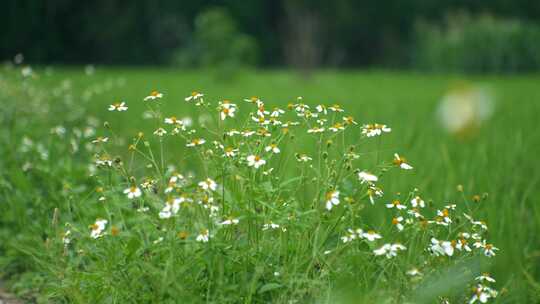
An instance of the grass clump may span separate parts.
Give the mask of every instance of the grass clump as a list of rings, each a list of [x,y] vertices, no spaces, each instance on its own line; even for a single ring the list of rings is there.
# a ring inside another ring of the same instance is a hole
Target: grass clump
[[[55,225],[54,237],[49,239],[48,262],[57,261],[50,274],[62,282],[53,294],[70,301],[127,301],[131,299],[146,301],[275,302],[335,300],[353,297],[355,288],[378,290],[371,296],[400,302],[418,297],[418,290],[414,288],[424,275],[438,277],[452,266],[465,274],[458,287],[474,286],[474,292],[453,293],[445,289],[438,297],[494,299],[498,294],[491,286],[493,279],[487,274],[481,275],[483,257],[493,257],[498,249],[488,242],[486,224],[471,217],[475,206],[468,202],[450,203],[438,209],[423,200],[418,189],[413,188],[386,200],[378,183],[391,170],[413,170],[407,160],[398,154],[378,155],[376,165],[362,163],[364,153],[361,148],[364,141],[379,141],[392,128],[380,123],[359,124],[338,105],[307,105],[301,97],[283,109],[269,107],[258,97],[246,98],[241,106],[226,99],[213,103],[206,101],[203,93],[193,92],[184,101],[197,108],[198,126],[190,118],[178,119],[179,113],[163,113],[160,106],[167,101],[164,94],[154,91],[141,101],[147,106],[147,115],[155,120],[155,131],[148,136],[140,132],[126,140],[114,131],[114,122],[106,122],[88,148],[94,156],[89,171],[96,190],[86,201],[67,213],[64,225]],[[121,116],[130,110],[126,102],[118,102],[108,107],[109,111]],[[172,142],[185,145],[186,151],[179,155],[170,149]],[[355,142],[346,141],[346,132],[354,134]],[[473,260],[477,268],[464,262]]]

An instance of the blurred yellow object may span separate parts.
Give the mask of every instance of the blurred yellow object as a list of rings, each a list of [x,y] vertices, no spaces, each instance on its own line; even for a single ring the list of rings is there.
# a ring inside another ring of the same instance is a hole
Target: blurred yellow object
[[[485,87],[468,84],[460,84],[447,92],[441,99],[438,109],[438,118],[443,127],[450,133],[461,138],[470,138],[475,134],[485,121],[489,119],[493,112],[494,102],[494,98],[491,92]]]

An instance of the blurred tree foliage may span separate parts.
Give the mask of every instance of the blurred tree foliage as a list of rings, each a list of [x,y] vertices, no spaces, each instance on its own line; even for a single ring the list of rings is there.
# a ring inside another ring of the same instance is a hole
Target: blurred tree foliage
[[[194,29],[191,41],[188,46],[179,48],[174,62],[182,66],[197,66],[217,68],[223,70],[227,70],[231,67],[235,67],[245,65],[254,65],[258,60],[257,56],[258,52],[256,42],[254,38],[248,35],[239,32],[238,28],[236,23],[226,9],[216,7],[207,9],[198,15],[194,23]]]
[[[201,53],[200,63],[210,63],[225,55],[214,50],[222,41],[212,36],[222,31],[229,36],[232,29],[237,37],[234,46],[227,47],[226,53],[241,52],[258,45],[259,63],[264,66],[274,66],[288,63],[301,67],[316,65],[335,66],[363,66],[376,64],[397,67],[410,65],[414,47],[416,22],[421,19],[434,24],[442,24],[447,11],[462,9],[474,15],[488,12],[501,18],[515,18],[534,23],[540,21],[540,1],[520,0],[443,0],[437,1],[415,0],[406,1],[398,0],[370,1],[344,0],[264,0],[256,1],[234,0],[192,0],[188,1],[168,0],[100,0],[90,1],[56,0],[41,1],[31,0],[4,0],[0,12],[0,24],[2,31],[0,46],[0,59],[9,59],[21,51],[30,62],[39,63],[164,64],[176,61],[183,49],[207,48],[208,52]],[[213,13],[208,13],[211,7],[223,7],[232,20],[227,21]],[[229,23],[230,29],[202,29],[201,24],[215,27],[215,22]]]
[[[492,72],[507,73],[522,71],[531,71],[540,69],[540,26],[516,20],[494,18],[490,15],[484,15],[473,17],[463,12],[449,15],[444,25],[440,26],[419,22],[416,28],[417,42],[414,62],[416,66],[423,69],[439,71]]]

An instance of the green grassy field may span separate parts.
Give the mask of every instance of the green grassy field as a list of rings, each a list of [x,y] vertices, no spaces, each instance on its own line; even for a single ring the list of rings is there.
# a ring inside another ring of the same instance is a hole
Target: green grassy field
[[[66,300],[59,289],[74,290],[85,280],[53,282],[42,270],[72,266],[50,265],[51,254],[40,252],[42,247],[35,245],[48,239],[45,227],[52,225],[54,208],[60,208],[60,219],[67,212],[77,213],[77,204],[87,204],[88,189],[94,185],[83,176],[84,158],[64,154],[69,150],[49,141],[50,154],[47,160],[32,177],[19,169],[28,161],[18,150],[22,136],[45,140],[52,126],[76,127],[90,115],[109,122],[115,133],[130,137],[141,131],[150,134],[156,127],[141,116],[145,109],[142,98],[155,88],[165,94],[163,112],[180,116],[195,115],[194,109],[185,105],[184,98],[193,90],[203,91],[207,100],[230,99],[241,105],[245,97],[259,96],[270,105],[285,106],[301,95],[309,105],[340,103],[359,123],[379,122],[389,125],[394,130],[375,146],[367,144],[363,152],[368,161],[375,163],[374,149],[387,156],[399,151],[414,165],[415,170],[401,174],[390,173],[384,184],[385,194],[410,191],[412,186],[419,188],[425,197],[440,205],[461,199],[456,186],[463,185],[463,195],[470,200],[473,195],[488,195],[477,216],[486,220],[490,227],[489,234],[491,240],[500,250],[487,267],[497,279],[497,288],[504,291],[496,300],[502,303],[534,303],[540,300],[540,206],[537,201],[540,196],[540,129],[537,122],[540,111],[540,76],[485,76],[437,75],[384,71],[319,71],[307,80],[289,71],[254,71],[219,77],[207,72],[143,68],[98,68],[94,75],[88,77],[80,68],[55,68],[50,75],[38,69],[39,79],[32,80],[35,87],[42,91],[36,95],[18,92],[16,77],[7,71],[0,72],[3,87],[1,117],[0,204],[0,269],[0,273],[16,293],[44,299]],[[494,101],[493,115],[477,129],[464,136],[453,136],[440,125],[436,114],[440,100],[450,89],[464,83],[487,87],[492,93]],[[117,100],[126,101],[130,109],[125,116],[107,112],[108,105]],[[183,146],[172,142],[165,158],[170,159],[187,152]],[[80,97],[90,88],[104,91],[84,99]],[[70,81],[70,88],[53,93],[65,79]],[[46,95],[39,104],[27,99]],[[48,112],[36,107],[47,103],[51,106]],[[66,98],[71,98],[69,105],[65,105]],[[84,295],[77,300],[84,303]]]

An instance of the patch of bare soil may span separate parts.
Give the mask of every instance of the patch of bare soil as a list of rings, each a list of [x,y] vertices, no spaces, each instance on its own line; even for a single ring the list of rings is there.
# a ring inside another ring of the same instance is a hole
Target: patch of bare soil
[[[23,304],[23,302],[19,300],[13,295],[5,291],[5,290],[2,285],[1,281],[0,283],[0,304]]]

